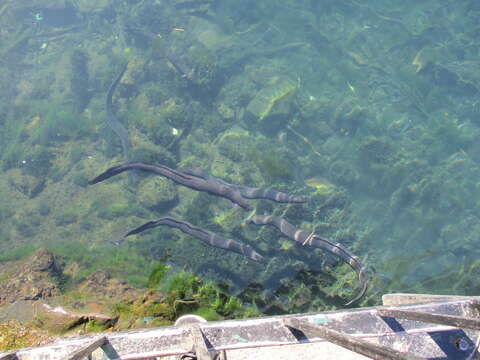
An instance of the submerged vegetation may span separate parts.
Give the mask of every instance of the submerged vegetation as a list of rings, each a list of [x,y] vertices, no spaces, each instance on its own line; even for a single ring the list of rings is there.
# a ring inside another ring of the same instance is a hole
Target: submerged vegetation
[[[161,300],[115,304],[115,310],[125,323],[145,318],[137,325],[169,323],[182,313],[196,313],[211,320],[243,316],[341,308],[356,286],[353,274],[333,257],[290,242],[273,229],[245,226],[248,215],[227,201],[172,185],[167,179],[151,178],[139,171],[120,175],[92,188],[87,181],[108,168],[124,161],[122,145],[105,111],[106,94],[122,63],[128,65],[113,95],[112,110],[132,145],[130,160],[162,164],[176,168],[199,168],[230,183],[307,195],[307,204],[277,205],[261,200],[253,202],[257,213],[287,217],[296,227],[339,241],[371,266],[372,287],[360,305],[377,304],[382,293],[398,291],[471,295],[478,291],[478,246],[480,167],[478,158],[480,122],[477,20],[480,14],[477,2],[404,2],[393,8],[380,3],[345,1],[226,2],[138,1],[33,1],[28,4],[7,0],[0,6],[0,60],[3,70],[0,76],[0,262],[20,260],[42,246],[80,267],[64,278],[64,291],[74,291],[77,282],[102,269],[136,286],[163,293]],[[171,229],[157,228],[130,238],[120,247],[110,244],[134,225],[172,213],[195,225],[247,244],[269,259],[267,264],[252,263],[240,256],[209,247],[190,236]],[[87,328],[99,330],[92,322]]]

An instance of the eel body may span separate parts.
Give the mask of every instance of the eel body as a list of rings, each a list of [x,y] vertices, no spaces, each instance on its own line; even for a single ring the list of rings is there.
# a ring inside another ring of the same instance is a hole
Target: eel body
[[[117,76],[113,82],[110,86],[107,93],[105,105],[105,109],[107,114],[107,124],[115,133],[119,137],[121,141],[122,149],[124,153],[124,157],[128,160],[130,156],[131,145],[128,131],[125,127],[116,117],[113,111],[113,107],[112,98],[115,91],[127,68],[128,63],[125,63]]]
[[[366,268],[355,255],[351,254],[344,246],[340,244],[314,234],[299,230],[283,218],[279,216],[265,215],[267,216],[255,215],[248,220],[251,223],[258,225],[273,225],[287,237],[303,245],[308,245],[325,250],[339,257],[350,265],[350,266],[357,274],[362,288],[359,294],[353,299],[346,303],[347,306],[361,299],[364,295],[368,287],[368,278]]]
[[[252,260],[259,262],[264,262],[264,258],[249,246],[248,245],[244,245],[232,239],[229,239],[195,226],[187,222],[178,220],[171,217],[165,217],[154,221],[150,221],[128,232],[116,241],[119,243],[125,238],[131,235],[137,234],[146,230],[159,226],[166,226],[178,229],[185,233],[195,237],[214,247],[220,248],[241,254]]]
[[[159,175],[164,176],[181,185],[199,191],[205,192],[222,197],[226,198],[247,210],[251,210],[252,206],[241,196],[240,192],[233,188],[226,185],[214,182],[208,181],[198,177],[189,175],[182,172],[163,165],[156,165],[139,162],[131,162],[112,167],[89,182],[90,185],[98,183],[118,174],[128,170],[132,170],[136,169],[155,173]]]
[[[242,196],[247,199],[268,199],[280,203],[303,203],[307,201],[306,197],[289,194],[278,191],[273,189],[269,189],[253,188],[229,183],[223,180],[213,176],[207,173],[203,170],[198,168],[189,168],[187,169],[181,169],[182,172],[191,175],[196,176],[203,179],[207,181],[213,182],[227,186],[231,187],[239,191]]]

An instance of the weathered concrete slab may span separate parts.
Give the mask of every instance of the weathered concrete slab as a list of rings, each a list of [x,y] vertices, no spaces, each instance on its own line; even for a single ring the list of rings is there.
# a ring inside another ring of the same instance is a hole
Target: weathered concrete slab
[[[313,334],[295,334],[283,324],[285,319],[297,319],[315,325],[322,325],[330,329],[403,352],[426,358],[440,358],[472,360],[478,358],[477,349],[480,342],[480,331],[461,329],[439,324],[428,324],[421,321],[380,317],[376,308],[365,308],[331,312],[302,314],[196,324],[202,332],[208,352],[225,350],[228,360],[258,359],[265,358],[278,360],[285,359],[316,359],[320,353],[322,359],[367,359],[362,356],[336,346]],[[93,352],[92,359],[98,360],[113,359],[131,360],[136,359],[154,359],[158,357],[173,359],[192,350],[192,329],[188,326],[179,326],[127,331],[127,332],[97,334],[90,336],[62,339],[51,345],[37,348],[19,350],[16,354],[19,360],[53,360],[68,359],[74,352],[84,349],[101,336],[105,336],[107,341],[101,348]],[[401,309],[474,318],[479,318],[477,302],[470,298],[444,302],[438,302],[416,305],[399,306],[395,309]]]
[[[461,300],[471,300],[475,299],[480,300],[480,297],[459,296],[449,295],[442,295],[422,294],[400,293],[396,293],[392,294],[384,294],[382,297],[382,302],[384,306],[388,306],[411,305],[424,303],[441,302],[445,302]]]

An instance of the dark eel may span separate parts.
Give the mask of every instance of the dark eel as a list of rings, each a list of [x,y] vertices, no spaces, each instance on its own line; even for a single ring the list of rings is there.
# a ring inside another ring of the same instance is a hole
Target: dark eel
[[[338,243],[334,243],[330,240],[321,237],[317,235],[300,230],[298,230],[291,224],[282,217],[269,215],[265,216],[257,215],[253,215],[247,222],[259,225],[264,225],[268,224],[273,225],[289,238],[303,245],[308,245],[325,250],[339,257],[350,265],[356,272],[362,288],[360,292],[356,297],[345,304],[345,305],[349,305],[361,299],[364,295],[368,287],[369,280],[367,274],[366,267],[361,263],[357,257],[352,254],[342,245]]]
[[[163,165],[156,165],[139,162],[131,162],[112,167],[89,182],[90,185],[103,181],[124,171],[136,169],[153,172],[159,175],[164,176],[179,184],[195,190],[205,192],[222,197],[226,198],[247,210],[251,210],[252,206],[241,196],[240,192],[229,186],[215,182],[211,182],[195,176],[191,176],[182,172]]]
[[[163,225],[178,229],[185,233],[198,238],[211,246],[221,248],[238,253],[258,262],[264,262],[264,258],[249,246],[241,244],[235,240],[226,238],[195,226],[187,222],[178,220],[170,217],[165,217],[154,221],[150,221],[128,232],[115,241],[118,244],[125,238],[131,235],[137,234],[151,228]]]
[[[113,110],[112,98],[117,86],[124,74],[127,68],[128,63],[125,63],[117,76],[113,82],[110,86],[108,90],[106,98],[105,107],[107,115],[107,123],[111,129],[115,132],[118,137],[120,138],[124,155],[126,160],[130,159],[130,152],[131,146],[128,132],[124,125],[120,122],[119,122],[114,113]]]
[[[268,199],[280,203],[303,203],[307,201],[306,197],[288,194],[271,189],[253,188],[229,183],[223,180],[206,173],[203,169],[197,168],[184,168],[180,169],[183,173],[195,176],[203,179],[207,181],[230,187],[237,190],[245,199]]]

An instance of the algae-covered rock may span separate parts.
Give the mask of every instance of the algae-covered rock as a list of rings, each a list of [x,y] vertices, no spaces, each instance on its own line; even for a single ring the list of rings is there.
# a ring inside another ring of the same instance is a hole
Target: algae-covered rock
[[[35,305],[35,321],[44,329],[52,333],[64,333],[77,327],[80,325],[88,325],[89,328],[93,328],[95,323],[97,329],[104,330],[111,327],[116,323],[117,319],[100,313],[76,313],[59,306],[53,307],[47,304],[40,303]]]
[[[172,166],[175,162],[175,159],[172,153],[165,148],[162,144],[151,141],[149,137],[139,132],[132,132],[132,142],[136,145],[131,158],[137,159],[141,159],[141,161],[148,163],[160,163],[168,166]],[[165,141],[168,145],[172,144],[172,143],[175,138],[171,132],[171,127],[165,124],[163,124],[167,131],[170,130],[170,134],[165,134]]]
[[[234,161],[240,161],[244,160],[248,155],[251,148],[255,147],[255,139],[250,135],[248,131],[240,128],[233,128],[226,131],[218,136],[215,142],[216,143],[219,154],[228,158]]]
[[[0,283],[0,305],[13,302],[17,300],[31,300],[44,299],[61,294],[58,284],[58,281],[61,274],[60,268],[53,254],[48,249],[40,249],[35,253],[26,261],[6,280]]]
[[[182,135],[184,130],[188,128],[191,117],[188,113],[188,109],[186,104],[182,99],[175,97],[168,98],[156,106],[152,106],[147,95],[142,93],[136,97],[128,112],[129,123],[134,124],[142,129],[142,133],[131,131],[130,136],[133,143],[137,149],[143,142],[152,140],[158,146],[169,149],[175,144]]]
[[[221,26],[218,25],[211,22],[204,21],[198,29],[200,31],[196,35],[197,39],[210,50],[215,52],[216,51],[223,49],[227,46],[232,42],[232,36],[224,32]]]
[[[354,98],[349,98],[342,102],[337,108],[334,115],[332,127],[333,127],[340,131],[343,135],[347,135],[354,134],[357,130],[359,128],[366,123],[367,120],[370,115],[367,109],[358,104],[357,100]]]
[[[142,82],[142,78],[145,76],[145,64],[146,64],[145,60],[139,57],[136,57],[128,62],[127,68],[121,80],[121,84],[134,85],[138,85]]]
[[[387,164],[392,162],[395,155],[394,150],[392,146],[388,141],[388,139],[377,138],[373,137],[368,137],[362,141],[358,148],[358,152],[360,156],[361,160],[367,163],[367,165],[378,164]]]
[[[253,150],[250,156],[252,157],[253,161],[261,173],[266,182],[271,184],[271,183],[282,180],[291,180],[295,178],[295,173],[294,169],[295,163],[291,155],[285,150],[279,151],[274,148],[269,147],[261,149],[263,148]]]
[[[177,97],[175,98],[172,97],[161,103],[159,110],[159,114],[167,123],[173,127],[172,129],[181,129],[185,128],[187,121],[189,117],[187,113],[188,110],[187,105],[183,99]]]
[[[244,219],[245,215],[242,210],[238,207],[233,207],[223,211],[217,211],[215,215],[212,220],[212,223],[217,225],[226,231],[231,233],[240,226]]]
[[[335,185],[333,184],[325,178],[321,176],[314,176],[306,179],[305,180],[305,184],[310,187],[314,189],[315,189],[316,194],[319,194],[326,195],[330,193],[335,190]]]
[[[45,183],[44,179],[39,178],[31,175],[25,174],[19,168],[10,170],[6,173],[8,181],[11,187],[18,191],[30,199],[34,197],[43,190]]]
[[[171,66],[183,77],[195,84],[204,87],[208,87],[212,85],[217,73],[217,64],[215,56],[209,49],[200,42],[191,37],[187,37],[183,34],[175,34],[168,48],[166,56]]]
[[[176,186],[168,179],[160,177],[149,177],[142,181],[139,186],[137,194],[137,197],[141,204],[153,210],[164,211],[174,205],[177,199],[178,195]]]
[[[293,93],[298,87],[298,82],[293,79],[293,78],[285,76],[280,76],[272,79],[270,84],[260,90],[257,93],[247,106],[246,111],[247,120],[252,118],[256,121],[262,122],[264,119],[277,117],[278,118],[287,117],[290,112],[291,106],[291,98],[288,96]]]
[[[85,108],[90,98],[89,89],[88,57],[86,53],[76,48],[70,55],[70,66],[71,70],[69,82],[69,88],[74,105],[74,109],[80,114]]]
[[[310,118],[316,120],[320,120],[325,121],[329,118],[332,111],[332,106],[331,102],[328,98],[322,97],[317,97],[313,95],[305,93],[301,94],[301,97],[299,93],[295,96],[296,104],[297,108],[304,119]]]
[[[138,298],[141,294],[141,290],[137,289],[123,281],[111,277],[109,273],[103,270],[98,270],[89,276],[78,285],[78,292],[91,294],[91,298],[101,299],[103,297],[110,299],[115,299],[115,301],[119,301],[122,299],[133,299]]]
[[[297,87],[297,82],[288,77],[278,77],[272,80],[272,84],[260,90],[250,102],[247,107],[247,111],[256,117],[260,121],[269,115],[275,103],[294,91]]]
[[[32,326],[26,326],[17,321],[11,321],[0,323],[0,348],[3,351],[7,351],[19,348],[22,348],[45,345],[54,341],[54,338],[45,331],[41,331],[36,329],[32,329]]]
[[[219,103],[216,108],[219,115],[225,120],[232,120],[235,116],[235,110],[231,107],[224,103]]]

